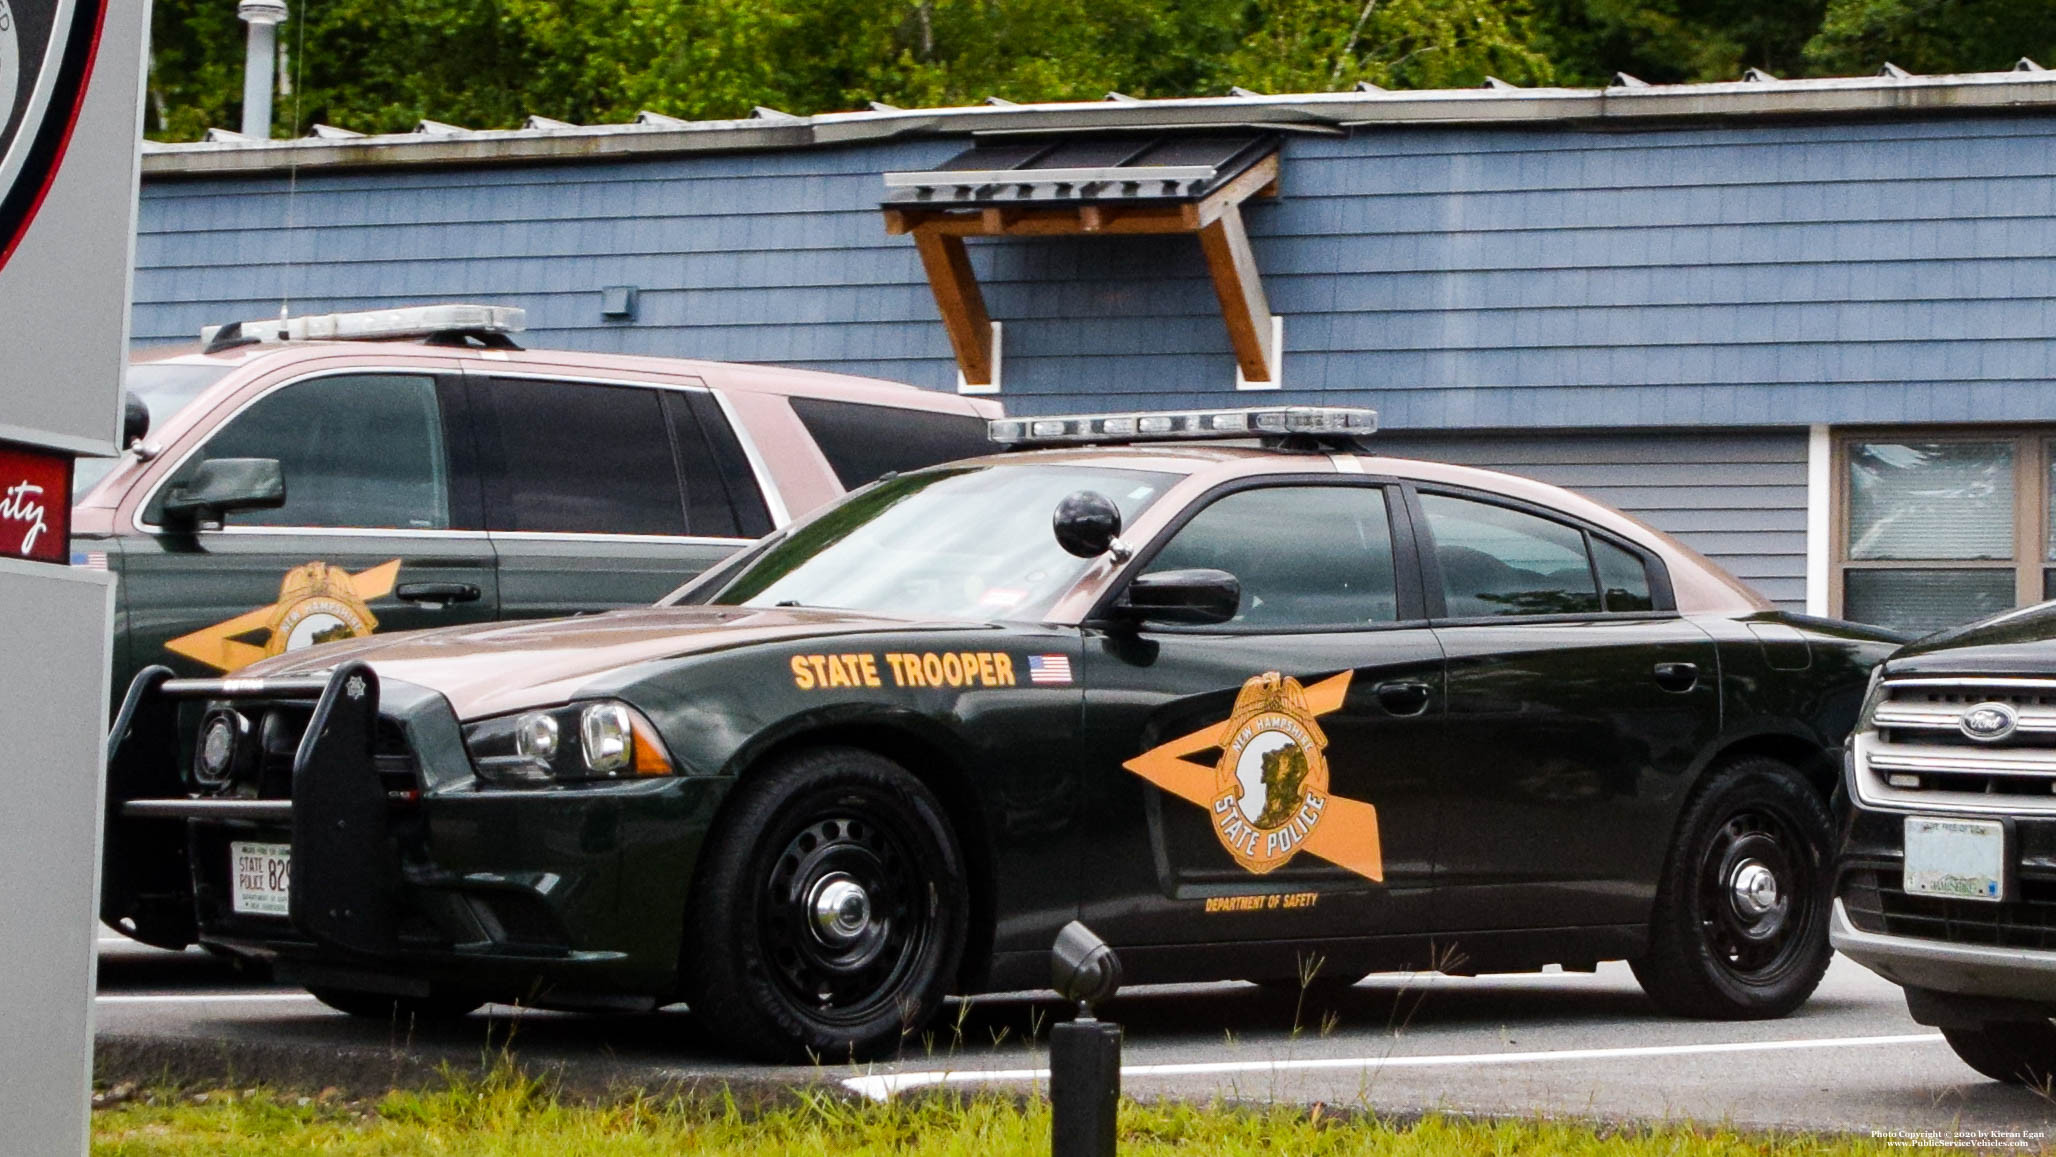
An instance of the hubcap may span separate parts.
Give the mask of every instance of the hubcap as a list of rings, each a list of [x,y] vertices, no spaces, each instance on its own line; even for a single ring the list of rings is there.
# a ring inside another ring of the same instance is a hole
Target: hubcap
[[[1774,871],[1756,860],[1747,860],[1736,867],[1730,879],[1730,891],[1735,910],[1746,920],[1754,920],[1775,909],[1779,899],[1778,883]]]
[[[836,873],[822,878],[814,886],[809,906],[812,912],[815,932],[825,944],[835,947],[847,945],[860,937],[870,923],[871,909],[869,895],[861,885],[847,875]]]

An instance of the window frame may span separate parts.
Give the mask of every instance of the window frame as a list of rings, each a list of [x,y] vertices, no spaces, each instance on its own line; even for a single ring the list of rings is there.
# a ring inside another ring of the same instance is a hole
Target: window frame
[[[1382,475],[1344,475],[1328,474],[1273,474],[1234,479],[1212,487],[1187,503],[1159,534],[1130,558],[1119,576],[1081,620],[1081,625],[1104,629],[1127,623],[1112,614],[1112,609],[1136,577],[1140,576],[1188,524],[1217,502],[1235,494],[1253,490],[1313,487],[1349,487],[1378,491],[1384,499],[1392,545],[1395,588],[1396,616],[1393,622],[1309,625],[1289,630],[1260,625],[1217,624],[1191,625],[1151,622],[1140,624],[1143,631],[1157,635],[1268,636],[1324,635],[1422,628],[1428,621],[1411,506],[1400,479]]]
[[[2056,427],[2028,425],[1995,427],[1969,424],[1838,428],[1833,432],[1830,449],[1830,507],[1828,557],[1828,612],[1832,617],[1845,618],[1847,579],[1849,570],[1955,570],[1995,572],[2010,569],[2014,572],[2014,608],[2044,601],[2043,571],[2056,569],[2056,559],[2047,558],[2052,539],[2048,522],[2052,463],[2056,463]],[[1855,559],[1850,556],[1851,507],[1854,493],[1848,478],[1853,448],[1862,443],[2010,443],[2013,451],[2013,557],[2010,561],[1991,559]]]
[[[1451,626],[1641,621],[1679,618],[1674,591],[1666,565],[1658,555],[1641,544],[1556,509],[1495,492],[1444,483],[1407,483],[1403,487],[1418,542],[1415,549],[1430,625]],[[1553,522],[1579,532],[1584,540],[1586,559],[1600,603],[1600,609],[1589,612],[1520,615],[1456,616],[1447,615],[1446,594],[1437,556],[1432,527],[1419,501],[1422,494],[1443,496],[1497,506]],[[1604,590],[1591,544],[1594,538],[1616,546],[1642,561],[1648,578],[1653,609],[1646,611],[1607,611],[1604,606]]]

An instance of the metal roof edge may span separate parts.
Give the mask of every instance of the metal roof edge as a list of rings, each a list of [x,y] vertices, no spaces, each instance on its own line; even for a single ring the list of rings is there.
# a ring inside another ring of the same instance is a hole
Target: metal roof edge
[[[143,174],[150,177],[207,176],[275,172],[289,169],[558,162],[859,144],[897,139],[993,132],[1236,127],[1308,128],[1659,121],[1696,119],[1901,116],[2056,110],[2056,72],[2008,71],[1934,76],[1878,76],[1581,89],[1468,88],[962,106],[930,109],[874,109],[796,117],[761,117],[725,120],[372,135],[358,137],[142,144]]]

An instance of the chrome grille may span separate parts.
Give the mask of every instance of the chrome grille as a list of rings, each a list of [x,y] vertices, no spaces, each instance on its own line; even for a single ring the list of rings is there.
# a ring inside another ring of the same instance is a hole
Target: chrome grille
[[[1868,801],[1907,807],[1944,807],[1954,810],[2005,812],[2056,812],[2056,679],[1962,677],[1886,680],[1866,726],[1853,737],[1859,793]],[[2002,705],[2016,722],[2002,739],[1984,739],[1969,733],[1964,724],[1965,715],[1990,704]]]

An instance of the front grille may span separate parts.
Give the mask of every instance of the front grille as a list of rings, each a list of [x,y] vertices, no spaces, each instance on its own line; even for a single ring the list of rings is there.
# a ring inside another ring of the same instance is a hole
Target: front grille
[[[2056,881],[2021,880],[2017,898],[1997,903],[1914,895],[1904,892],[1900,873],[1867,871],[1850,872],[1844,879],[1840,895],[1851,923],[1864,932],[1955,943],[2035,950],[2056,950]]]
[[[1934,805],[1994,812],[2056,812],[2056,679],[1959,677],[1886,680],[1869,729],[1855,736],[1859,788],[1867,800],[1910,806]],[[1997,741],[1976,740],[1961,729],[1965,713],[1987,702],[2006,704],[2018,719],[2011,734]]]

